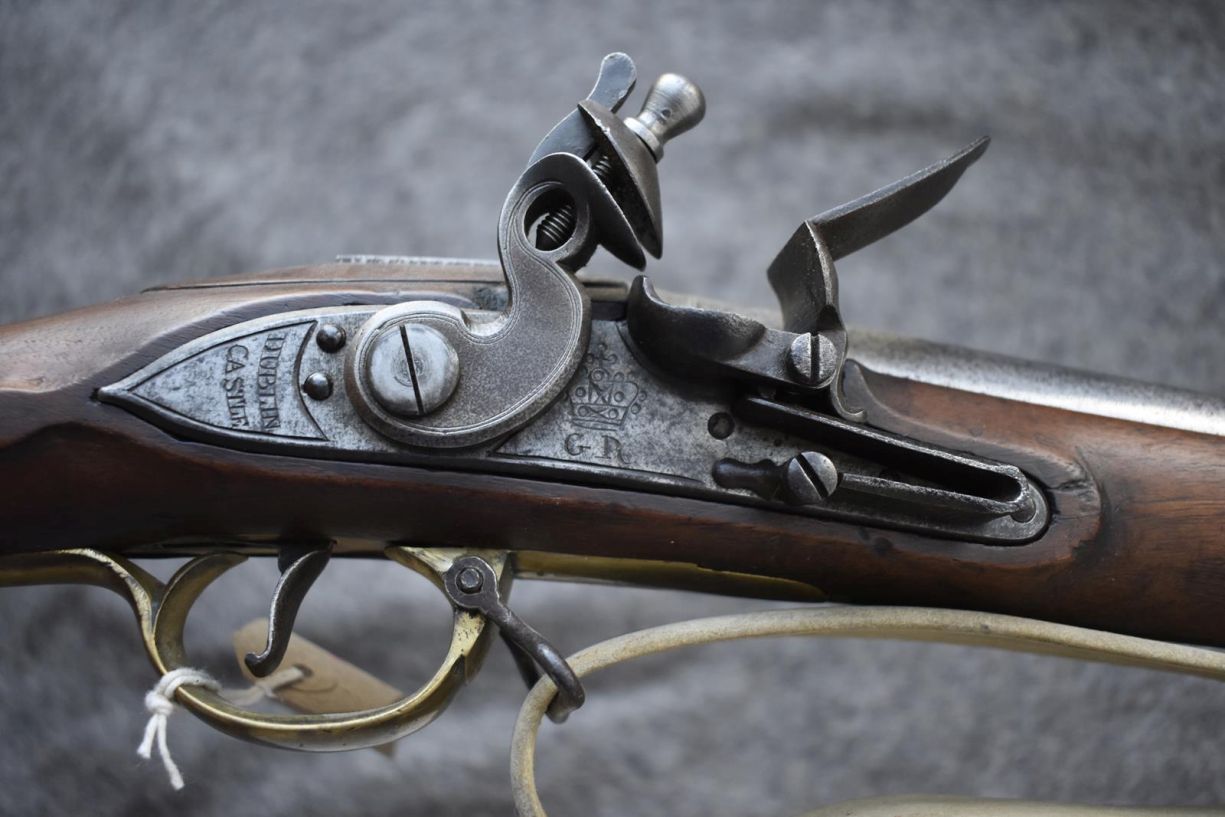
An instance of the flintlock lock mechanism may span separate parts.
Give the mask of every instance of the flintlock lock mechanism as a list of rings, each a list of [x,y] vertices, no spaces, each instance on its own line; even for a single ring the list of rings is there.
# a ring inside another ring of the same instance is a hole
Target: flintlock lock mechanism
[[[630,58],[617,54],[606,57],[592,93],[545,136],[504,204],[497,233],[505,286],[471,287],[464,292],[409,292],[392,306],[335,306],[270,315],[227,327],[187,343],[98,394],[174,432],[224,446],[280,454],[509,474],[703,498],[990,544],[1020,545],[1041,535],[1049,518],[1043,493],[1020,469],[869,427],[862,402],[870,401],[852,357],[838,303],[835,261],[891,233],[934,206],[987,147],[985,138],[927,169],[803,223],[767,270],[785,317],[781,330],[740,314],[668,303],[641,277],[628,292],[573,278],[599,245],[636,268],[663,248],[657,164],[668,140],[699,122],[705,107],[700,90],[684,78],[667,74],[655,84],[638,116],[620,120],[614,114],[634,82]],[[348,266],[420,263],[360,256],[344,259]],[[592,292],[602,312],[593,318]],[[662,434],[675,444],[656,445]]]

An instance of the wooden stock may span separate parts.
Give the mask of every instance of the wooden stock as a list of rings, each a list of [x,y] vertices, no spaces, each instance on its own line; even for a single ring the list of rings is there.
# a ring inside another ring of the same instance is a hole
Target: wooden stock
[[[178,439],[119,408],[92,399],[96,388],[119,380],[182,342],[234,322],[280,311],[347,303],[395,302],[410,285],[409,279],[363,280],[371,268],[332,266],[147,294],[115,303],[0,329],[0,552],[87,546],[122,552],[167,543],[296,541],[334,539],[508,549],[604,559],[681,563],[714,572],[777,578],[805,584],[832,600],[964,608],[1014,614],[1164,639],[1225,646],[1225,448],[1221,438],[1051,409],[863,372],[853,379],[873,425],[1016,464],[1046,487],[1053,521],[1041,539],[1023,546],[988,546],[711,502],[497,476],[254,454]],[[458,265],[432,270],[434,290],[498,281],[497,268]]]

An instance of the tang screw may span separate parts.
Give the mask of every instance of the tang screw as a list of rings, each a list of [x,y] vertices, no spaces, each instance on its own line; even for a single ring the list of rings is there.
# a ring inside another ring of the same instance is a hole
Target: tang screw
[[[679,74],[667,73],[658,78],[649,91],[638,115],[624,119],[625,124],[646,146],[657,163],[662,159],[666,142],[691,129],[701,121],[705,113],[705,100],[699,86]],[[574,205],[568,202],[542,218],[537,230],[536,245],[539,250],[554,251],[569,239],[574,229],[576,217]],[[599,180],[607,186],[612,172],[612,161],[606,156],[598,154],[592,158],[592,169]]]
[[[457,353],[443,334],[424,324],[407,323],[386,328],[372,345],[367,362],[370,388],[377,402],[390,413],[405,417],[423,416],[438,409],[450,398],[458,383],[460,369]]]

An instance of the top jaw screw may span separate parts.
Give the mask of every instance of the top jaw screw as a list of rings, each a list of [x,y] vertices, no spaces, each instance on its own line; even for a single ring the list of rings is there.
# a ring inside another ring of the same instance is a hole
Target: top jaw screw
[[[650,89],[639,115],[624,119],[625,125],[645,143],[657,162],[662,159],[666,142],[693,128],[703,119],[705,112],[705,101],[703,93],[695,83],[678,74],[666,73],[659,77]]]

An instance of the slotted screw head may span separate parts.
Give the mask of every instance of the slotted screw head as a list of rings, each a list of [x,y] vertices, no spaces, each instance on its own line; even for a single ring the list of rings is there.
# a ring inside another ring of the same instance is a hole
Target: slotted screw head
[[[422,416],[438,409],[450,398],[458,383],[460,368],[457,354],[444,335],[429,326],[407,322],[386,328],[372,345],[367,361],[370,389],[377,402],[390,413],[405,417]]]
[[[828,497],[836,490],[838,483],[838,474],[836,465],[826,455],[809,451],[800,454],[790,460],[783,466],[784,471],[783,499],[790,505],[807,505],[818,504]]]
[[[835,373],[838,359],[838,352],[833,342],[823,334],[810,334],[806,333],[795,337],[788,350],[787,361],[792,371],[802,383],[814,386],[821,386],[831,379]]]

